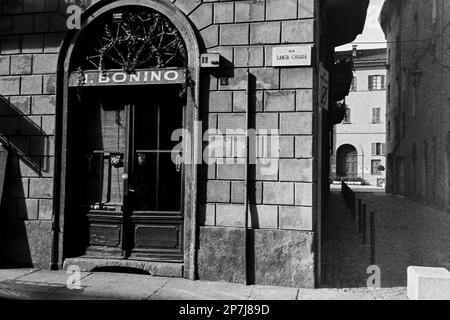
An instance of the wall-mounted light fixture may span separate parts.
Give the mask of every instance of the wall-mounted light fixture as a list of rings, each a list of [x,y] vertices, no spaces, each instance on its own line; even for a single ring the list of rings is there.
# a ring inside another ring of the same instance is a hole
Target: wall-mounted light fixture
[[[205,53],[207,54],[202,54],[200,59],[201,59],[200,64],[202,68],[219,68],[220,66],[220,54],[218,53]]]

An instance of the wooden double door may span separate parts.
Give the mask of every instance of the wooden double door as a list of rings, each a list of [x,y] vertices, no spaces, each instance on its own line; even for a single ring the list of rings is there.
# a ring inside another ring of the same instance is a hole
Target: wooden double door
[[[179,96],[178,86],[150,87],[135,89],[91,89],[85,92],[76,112],[80,123],[78,129],[71,129],[80,133],[77,145],[76,160],[72,165],[75,173],[73,179],[78,181],[75,205],[75,213],[81,220],[79,233],[84,235],[84,256],[94,257],[165,261],[181,261],[183,257],[183,199],[184,179],[181,149],[177,147],[181,141],[172,141],[172,132],[183,127],[184,101]]]

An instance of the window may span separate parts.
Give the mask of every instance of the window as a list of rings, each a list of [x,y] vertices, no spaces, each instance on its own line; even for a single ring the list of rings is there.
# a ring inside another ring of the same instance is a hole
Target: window
[[[345,124],[350,124],[351,122],[351,109],[349,108],[347,108],[346,111],[343,122]]]
[[[381,123],[381,108],[373,108],[372,111],[372,123],[377,124]]]
[[[385,88],[385,75],[370,75],[369,78],[369,90],[384,90]]]
[[[385,154],[385,143],[372,143],[372,156],[384,156]]]
[[[382,175],[382,172],[379,170],[381,165],[381,160],[372,160],[371,163],[371,174],[374,175]]]
[[[353,77],[350,90],[353,91],[357,91],[357,78],[355,77]]]

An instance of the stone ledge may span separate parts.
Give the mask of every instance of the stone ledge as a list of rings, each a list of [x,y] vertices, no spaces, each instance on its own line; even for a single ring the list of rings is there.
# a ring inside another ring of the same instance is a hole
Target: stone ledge
[[[450,273],[447,269],[443,268],[420,267],[414,266],[410,266],[407,270],[408,283],[407,286],[407,295],[410,300],[450,300]]]
[[[183,278],[183,263],[172,263],[156,262],[146,261],[130,260],[108,259],[82,258],[69,258],[64,261],[63,269],[66,270],[68,266],[75,265],[79,267],[81,272],[92,272],[95,268],[110,267],[118,267],[133,268],[143,270],[154,276],[169,277],[176,277]]]

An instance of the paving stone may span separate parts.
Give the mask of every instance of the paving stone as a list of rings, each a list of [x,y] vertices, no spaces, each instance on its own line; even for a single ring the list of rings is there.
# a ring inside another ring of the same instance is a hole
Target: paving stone
[[[69,273],[64,270],[53,271],[49,270],[38,270],[38,271],[19,277],[17,280],[21,282],[28,283],[42,284],[45,283],[65,286],[69,277],[72,273]],[[92,273],[86,272],[81,272],[80,275],[81,281],[86,277]]]
[[[250,296],[252,290],[250,286],[220,282],[192,281],[181,279],[169,282],[160,290],[156,294],[151,296],[149,300],[170,299],[198,299],[231,300],[247,300]]]
[[[2,281],[13,280],[24,276],[31,273],[38,271],[40,269],[28,268],[25,268],[21,269],[0,269],[0,281]]]
[[[298,289],[292,288],[272,287],[260,286],[255,286],[253,290],[251,295],[250,300],[268,300],[266,301],[273,300],[296,300],[298,293]]]
[[[168,280],[164,278],[155,278],[148,275],[120,274],[115,273],[113,277],[110,273],[96,272],[82,279],[83,293],[84,295],[109,297],[121,299],[144,299],[148,298],[168,282]]]

